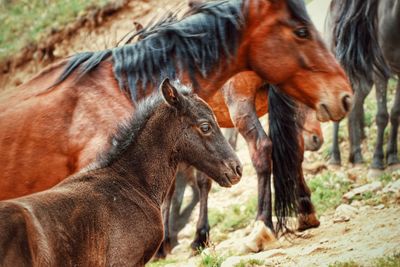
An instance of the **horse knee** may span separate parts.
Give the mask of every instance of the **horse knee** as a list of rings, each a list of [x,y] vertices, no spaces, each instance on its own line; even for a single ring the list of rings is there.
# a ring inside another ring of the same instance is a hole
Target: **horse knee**
[[[252,160],[254,167],[258,173],[269,171],[270,167],[271,158],[272,150],[272,144],[271,140],[267,137],[268,138],[263,138],[258,140],[256,147],[256,149],[252,155]]]
[[[389,116],[388,112],[379,112],[376,116],[376,123],[377,125],[382,127],[386,127],[389,121]]]

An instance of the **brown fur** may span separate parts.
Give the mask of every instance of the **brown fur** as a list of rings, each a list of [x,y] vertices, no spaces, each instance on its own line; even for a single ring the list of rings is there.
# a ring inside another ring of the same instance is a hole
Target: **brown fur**
[[[141,106],[129,124],[113,139],[116,144],[111,145],[111,149],[93,166],[73,176],[69,177],[53,188],[42,192],[16,199],[0,202],[0,266],[143,266],[153,255],[159,246],[163,237],[163,230],[160,207],[174,179],[176,170],[179,162],[186,162],[203,170],[223,186],[231,186],[240,180],[241,166],[235,154],[223,136],[208,105],[195,95],[182,95],[165,82],[162,87],[164,97],[168,104],[162,102],[161,98],[154,97]],[[199,131],[204,122],[210,126],[210,131],[205,134]]]

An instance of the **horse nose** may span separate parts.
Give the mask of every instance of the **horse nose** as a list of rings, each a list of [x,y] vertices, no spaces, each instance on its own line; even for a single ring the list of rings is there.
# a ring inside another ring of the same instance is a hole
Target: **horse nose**
[[[312,138],[312,140],[315,145],[319,145],[320,141],[319,137],[317,135],[313,135]]]
[[[242,167],[240,164],[236,166],[235,171],[236,169],[236,173],[240,178],[242,175]]]
[[[342,104],[343,108],[346,113],[350,111],[352,104],[352,98],[349,94],[345,94],[342,98]]]

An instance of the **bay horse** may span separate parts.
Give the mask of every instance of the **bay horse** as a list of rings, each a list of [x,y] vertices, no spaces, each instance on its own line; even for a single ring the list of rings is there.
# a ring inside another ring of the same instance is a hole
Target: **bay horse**
[[[270,88],[258,75],[250,71],[237,74],[226,83],[221,90],[217,92],[209,102],[219,121],[225,127],[235,127],[246,140],[252,161],[257,171],[257,162],[261,161],[261,164],[273,164],[266,158],[259,158],[264,151],[257,148],[257,144],[267,136],[258,118],[268,113],[268,100]],[[171,205],[175,187],[171,187],[172,192],[170,192],[163,207],[163,212],[165,235],[165,239],[156,257],[164,258],[177,243],[177,233],[188,221],[190,214],[187,209],[181,213],[184,215],[180,219],[179,212],[183,195],[180,191],[184,191],[185,182],[177,181],[177,189],[174,206],[174,214],[170,220]],[[194,171],[184,167],[184,171],[189,177],[182,179],[196,183],[199,190],[200,211],[196,228],[195,238],[191,245],[194,251],[204,248],[209,242],[209,235],[210,227],[208,221],[208,195],[211,189],[211,180],[199,171],[196,175]],[[302,172],[300,171],[297,177],[299,185],[298,192],[300,198],[299,207],[299,230],[305,230],[309,228],[316,227],[320,224],[315,214],[315,209],[311,201],[311,192],[307,186]],[[313,132],[316,139],[323,140],[320,124],[315,118],[315,112],[303,105],[297,105],[296,109],[297,119],[296,124],[300,124],[301,134],[299,141],[303,144],[303,136]],[[267,216],[268,226],[273,230],[272,219],[271,185],[261,187],[263,180],[259,181],[259,190],[265,190],[258,194],[259,201],[257,219],[261,216]],[[307,140],[313,144],[308,145],[313,149],[322,143],[315,144],[315,141]],[[188,205],[193,209],[196,203],[192,203]],[[301,147],[300,154],[304,154],[304,147]]]
[[[19,196],[49,188],[68,176],[84,167],[95,158],[96,153],[107,148],[107,136],[114,132],[118,123],[129,116],[134,109],[136,101],[151,93],[151,88],[160,83],[163,77],[178,78],[185,84],[192,84],[195,92],[207,102],[229,78],[242,71],[253,70],[266,82],[279,85],[279,89],[316,110],[319,121],[341,120],[348,112],[352,99],[352,92],[345,73],[325,46],[307,14],[303,0],[232,0],[207,3],[197,6],[181,19],[162,24],[151,29],[145,38],[136,43],[102,51],[81,53],[48,67],[31,80],[13,91],[4,92],[0,106],[0,143],[1,149],[0,198],[5,199]],[[276,163],[273,171],[276,178],[274,185],[276,192],[283,192],[276,199],[275,211],[278,218],[277,228],[283,227],[285,218],[297,211],[298,193],[297,176],[299,172],[301,157],[297,137],[296,123],[289,124],[278,116],[286,126],[271,129],[279,134],[271,134],[278,145],[272,151],[271,142],[266,135],[258,136],[253,127],[249,129],[258,141],[257,148],[260,154],[255,164],[260,181],[260,192],[263,196],[270,182],[266,181],[271,172],[270,158]],[[290,107],[279,112],[291,119],[295,111]],[[258,217],[268,224],[267,217],[263,211]],[[260,205],[265,208],[266,202],[263,198]],[[279,102],[283,110],[285,103]]]
[[[222,186],[229,187],[239,182],[241,175],[241,165],[234,151],[224,137],[209,106],[196,95],[184,88],[177,89],[166,79],[161,85],[162,94],[154,94],[138,105],[134,115],[127,123],[123,124],[112,139],[110,149],[103,154],[98,161],[80,172],[67,178],[59,184],[48,190],[23,197],[0,202],[0,266],[143,266],[155,253],[163,238],[163,228],[160,209],[164,199],[175,178],[175,174],[179,163],[183,162],[196,167],[209,175]]]
[[[370,168],[378,172],[386,168],[385,157],[387,165],[393,168],[400,168],[398,154],[397,141],[400,116],[400,85],[398,81],[393,106],[390,116],[391,129],[387,146],[386,157],[383,151],[385,129],[389,121],[389,115],[387,109],[387,86],[389,77],[392,73],[399,77],[400,71],[400,23],[400,1],[396,0],[385,1],[367,0],[345,0],[341,1],[333,0],[330,5],[330,9],[326,24],[328,29],[330,29],[328,38],[332,49],[335,53],[337,58],[349,76],[355,95],[354,106],[349,116],[348,126],[350,145],[350,153],[349,162],[356,164],[364,163],[361,151],[361,141],[364,136],[364,113],[363,104],[374,83],[376,87],[376,95],[378,110],[376,116],[376,121],[378,132],[373,158]],[[331,164],[341,164],[338,136],[339,124],[335,122]]]

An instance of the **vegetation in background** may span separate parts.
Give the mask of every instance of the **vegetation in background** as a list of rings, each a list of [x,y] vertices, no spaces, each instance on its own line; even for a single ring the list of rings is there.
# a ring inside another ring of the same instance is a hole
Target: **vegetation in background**
[[[326,171],[321,174],[317,175],[312,179],[307,182],[312,192],[312,200],[319,214],[321,214],[328,210],[335,208],[342,203],[342,198],[343,194],[349,191],[351,184],[346,177],[341,177],[330,171]]]
[[[367,266],[382,267],[400,267],[400,252],[396,253],[391,256],[386,256],[378,258],[374,260],[369,264]],[[333,264],[329,265],[329,267],[360,267],[366,266],[364,265],[360,264],[354,261],[351,261],[347,262],[336,262]]]
[[[233,267],[252,267],[261,266],[265,266],[265,264],[263,260],[254,259],[251,259],[247,260],[242,260],[237,264]]]
[[[110,0],[21,0],[0,0],[0,60],[17,52],[27,45],[39,40],[44,35],[49,34],[52,30],[56,30],[73,21],[86,9],[91,6],[102,6]]]
[[[163,259],[159,260],[150,262],[147,264],[145,265],[148,267],[157,267],[166,266],[164,265],[171,264],[179,262],[175,259]]]
[[[208,250],[208,252],[206,253],[201,253],[201,258],[200,267],[220,267],[222,263],[225,259],[226,258],[216,254],[217,253],[213,250]]]

